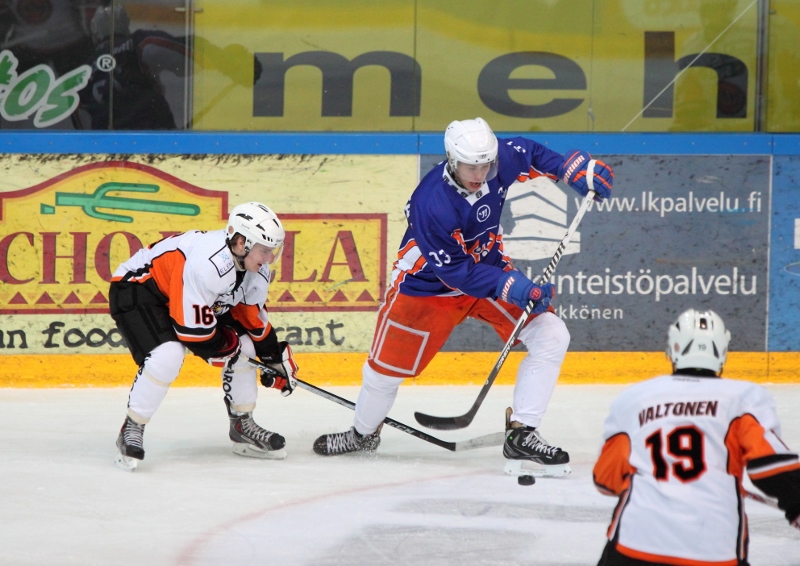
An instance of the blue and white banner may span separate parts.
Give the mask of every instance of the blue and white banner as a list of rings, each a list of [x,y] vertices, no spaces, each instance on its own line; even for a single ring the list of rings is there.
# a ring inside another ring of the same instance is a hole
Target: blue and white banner
[[[800,156],[776,156],[774,161],[773,194],[773,210],[771,220],[770,266],[769,351],[800,351],[800,268]]]
[[[673,156],[613,155],[600,157],[613,167],[616,177],[612,199],[594,204],[586,215],[551,280],[558,289],[553,305],[572,333],[571,351],[657,351],[665,348],[666,327],[686,308],[709,308],[721,314],[733,334],[732,348],[741,351],[766,351],[770,190],[770,158],[766,156],[678,155]],[[535,279],[543,272],[582,200],[571,188],[539,179],[511,187],[503,217],[504,243],[516,267]],[[499,343],[492,330],[472,320],[453,334],[445,349],[456,351],[491,350]],[[441,157],[428,156],[421,164],[425,168]],[[800,260],[795,249],[794,261]]]

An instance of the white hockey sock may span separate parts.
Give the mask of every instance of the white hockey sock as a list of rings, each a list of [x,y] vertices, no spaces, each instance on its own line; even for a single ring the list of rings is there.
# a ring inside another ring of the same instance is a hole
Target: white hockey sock
[[[244,335],[239,338],[241,342],[241,354],[238,360],[226,371],[222,372],[222,384],[226,397],[230,402],[231,410],[238,413],[246,413],[251,412],[255,409],[258,392],[257,371],[245,361],[244,357],[255,358],[255,347],[249,335]]]
[[[402,378],[387,376],[378,373],[369,366],[366,361],[362,369],[362,386],[357,399],[356,404],[354,424],[356,431],[363,435],[375,432],[388,414],[395,400]]]
[[[128,415],[136,422],[140,424],[147,424],[160,405],[166,395],[171,384],[180,372],[185,355],[185,347],[178,342],[167,342],[158,346],[151,351],[138,373],[130,392],[128,407]]]
[[[520,337],[529,351],[518,368],[514,392],[513,411],[511,419],[527,426],[538,427],[545,413],[556,384],[565,355],[569,345],[570,337],[565,324],[558,316],[548,312],[537,317],[521,332]]]

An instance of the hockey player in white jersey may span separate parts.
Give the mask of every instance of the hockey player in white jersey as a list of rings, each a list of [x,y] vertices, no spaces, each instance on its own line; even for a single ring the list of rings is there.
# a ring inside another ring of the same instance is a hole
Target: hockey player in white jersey
[[[424,176],[406,204],[408,227],[400,243],[390,285],[382,303],[368,359],[362,369],[362,387],[356,402],[354,425],[347,431],[322,435],[314,442],[314,452],[327,456],[377,449],[380,441],[380,428],[394,401],[402,380],[420,375],[458,324],[470,317],[489,324],[505,342],[509,338],[526,305],[533,299],[535,306],[518,338],[529,349],[517,372],[512,412],[507,421],[507,436],[503,452],[506,459],[540,465],[549,476],[569,473],[569,453],[546,442],[538,431],[557,380],[569,342],[569,331],[550,305],[556,289],[552,284],[537,285],[515,268],[504,251],[500,221],[509,185],[539,176],[561,181],[583,195],[588,194],[587,175],[592,173],[598,201],[610,197],[614,176],[611,168],[598,159],[591,173],[586,172],[592,156],[576,149],[562,155],[533,140],[521,137],[498,139],[483,118],[451,122],[444,134],[445,159]]]
[[[258,426],[252,417],[257,397],[256,370],[243,359],[257,357],[278,371],[280,376],[261,374],[262,385],[279,389],[285,397],[295,389],[297,368],[289,344],[278,341],[265,307],[270,277],[270,266],[280,257],[285,235],[284,228],[274,212],[262,204],[251,202],[237,206],[231,211],[226,229],[214,231],[191,231],[166,238],[140,250],[114,272],[110,289],[110,312],[139,369],[130,391],[127,414],[117,440],[117,466],[132,471],[144,457],[143,438],[144,428],[158,408],[183,365],[186,349],[222,370],[222,386],[230,423],[229,435],[235,454],[259,458],[283,459],[285,438]]]
[[[745,470],[753,484],[767,495],[773,497],[791,525],[800,529],[800,460],[780,438],[781,430],[773,397],[765,388],[750,382],[719,379],[726,359],[730,335],[721,318],[715,312],[689,309],[669,327],[667,354],[673,365],[673,373],[642,382],[624,391],[614,402],[605,424],[602,448],[594,469],[594,483],[601,493],[620,497],[608,531],[608,542],[597,566],[692,565],[744,566],[748,565],[748,535],[743,483]]]

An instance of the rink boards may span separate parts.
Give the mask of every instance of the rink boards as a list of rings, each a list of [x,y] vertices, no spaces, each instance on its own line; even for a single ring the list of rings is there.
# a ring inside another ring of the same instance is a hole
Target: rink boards
[[[270,287],[268,309],[279,339],[291,343],[306,381],[320,385],[357,384],[405,224],[403,207],[419,177],[441,158],[441,134],[306,135],[204,134],[53,136],[47,148],[35,134],[4,133],[0,142],[7,151],[0,159],[0,338],[1,386],[89,387],[130,384],[134,368],[108,314],[108,283],[112,271],[141,246],[182,230],[223,228],[230,207],[246,199],[264,201],[278,212],[287,230],[287,242]],[[553,305],[573,336],[560,383],[625,383],[670,370],[662,352],[666,327],[685,307],[709,308],[721,313],[733,336],[726,374],[759,381],[799,381],[800,307],[800,205],[795,192],[800,173],[800,135],[536,134],[533,138],[558,151],[582,146],[614,166],[616,174],[614,197],[588,211],[552,278],[559,292]],[[502,219],[505,249],[517,267],[534,279],[547,264],[580,200],[570,189],[533,182],[512,184]],[[489,327],[470,319],[458,326],[430,368],[410,384],[481,384],[492,369],[503,344]],[[216,384],[218,376],[200,361],[190,356],[176,385]],[[520,353],[514,353],[499,378],[511,384]]]
[[[0,375],[0,387],[48,388],[103,387],[130,386],[137,369],[128,355],[80,355],[72,354],[44,356],[16,355],[2,357],[3,371]],[[632,383],[671,371],[666,356],[660,352],[568,352],[558,384],[619,384]],[[497,361],[498,352],[443,352],[437,355],[422,375],[414,379],[406,379],[404,385],[482,385]],[[800,353],[731,352],[725,367],[725,377],[755,381],[761,383],[797,383],[800,372]],[[361,381],[361,368],[366,358],[364,353],[323,354],[297,354],[296,359],[300,368],[299,378],[317,386],[340,386],[359,385]],[[188,355],[173,387],[217,386],[220,382],[219,370],[211,367],[195,356]],[[525,352],[514,351],[508,357],[495,383],[509,386],[514,383],[516,369]]]

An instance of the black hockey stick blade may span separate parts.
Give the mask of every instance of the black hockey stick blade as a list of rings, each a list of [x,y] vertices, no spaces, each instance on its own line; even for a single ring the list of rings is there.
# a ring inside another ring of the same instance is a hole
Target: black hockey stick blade
[[[426,427],[438,430],[453,430],[465,428],[472,422],[488,392],[500,371],[507,357],[514,345],[523,327],[530,315],[534,307],[534,302],[530,300],[517,322],[513,331],[504,345],[499,357],[489,376],[484,383],[476,400],[468,412],[463,415],[454,417],[438,417],[418,412],[414,414],[416,421]],[[550,262],[539,279],[537,284],[541,285],[548,282],[582,219],[588,209],[595,194],[590,175],[589,182],[590,189],[584,198],[575,217]],[[587,169],[593,171],[595,161],[591,159]]]
[[[419,412],[415,412],[414,417],[419,424],[428,428],[436,430],[456,430],[468,427],[471,423],[476,413],[468,413],[464,415],[453,417],[442,417],[430,415]]]
[[[418,423],[428,428],[439,430],[455,430],[465,428],[471,424],[488,392],[500,371],[518,336],[521,329],[533,309],[534,303],[530,301],[516,325],[512,335],[506,343],[497,361],[473,405],[468,412],[463,415],[452,417],[439,417],[415,411],[414,416]]]
[[[490,446],[498,446],[504,443],[505,434],[500,432],[462,441],[446,441],[432,436],[424,432],[387,417],[383,422],[387,425],[425,441],[454,452],[468,450]],[[355,411],[355,403],[297,378],[297,387],[301,388]],[[252,358],[247,358],[247,362],[252,366],[272,374],[278,374],[276,370]]]

